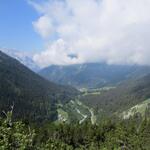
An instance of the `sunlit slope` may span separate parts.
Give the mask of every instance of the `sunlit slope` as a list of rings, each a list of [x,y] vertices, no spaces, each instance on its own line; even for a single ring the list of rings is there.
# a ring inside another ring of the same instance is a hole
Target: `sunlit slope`
[[[57,107],[58,115],[58,122],[67,122],[65,123],[79,122],[79,124],[83,123],[83,122],[88,120],[91,121],[92,124],[95,124],[96,122],[96,117],[94,111],[94,109],[87,106],[77,99],[76,100],[72,100],[68,103],[64,105],[60,104],[59,103]]]
[[[124,112],[120,114],[120,117],[124,119],[129,119],[129,118],[134,116],[137,115],[141,115],[143,118],[145,115],[149,115],[150,111],[150,99],[146,100],[141,103],[136,105],[125,111],[122,111]]]

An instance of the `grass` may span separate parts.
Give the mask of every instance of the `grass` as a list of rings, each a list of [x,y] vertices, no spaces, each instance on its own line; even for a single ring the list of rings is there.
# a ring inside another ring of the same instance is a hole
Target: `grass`
[[[69,123],[73,121],[76,121],[81,122],[82,120],[86,121],[84,120],[90,119],[93,124],[96,123],[96,117],[94,113],[94,110],[91,108],[90,108],[77,99],[76,100],[72,100],[68,103],[64,105],[60,104],[57,105],[58,119],[57,123],[58,122],[65,122]],[[88,117],[85,117],[86,116]]]
[[[127,119],[132,116],[133,116],[137,113],[140,113],[143,117],[145,114],[145,112],[148,107],[148,106],[150,103],[150,99],[148,99],[143,102],[139,104],[134,106],[134,107],[131,108],[126,111],[125,111],[119,116],[122,117],[125,119]]]
[[[58,110],[57,108],[58,116],[58,121],[61,122],[67,122],[68,120],[68,113],[63,110],[64,109],[59,108]]]
[[[110,90],[116,88],[114,87],[102,87],[104,88],[90,89],[81,89],[80,91],[82,92],[82,96],[93,95],[97,95],[101,94],[101,92]]]

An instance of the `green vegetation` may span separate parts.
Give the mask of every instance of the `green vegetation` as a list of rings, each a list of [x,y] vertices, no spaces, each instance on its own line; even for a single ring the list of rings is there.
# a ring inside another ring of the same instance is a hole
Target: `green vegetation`
[[[60,122],[64,122],[68,121],[68,113],[63,110],[64,109],[59,108],[58,110],[57,108],[58,114],[58,121]]]
[[[20,118],[20,119],[24,120],[35,121],[40,123],[43,121],[50,121],[57,120],[57,109],[56,105],[60,100],[62,104],[67,102],[79,93],[77,90],[71,87],[63,86],[59,86],[55,84],[44,79],[27,68],[20,63],[16,60],[8,56],[1,52],[0,53],[0,110],[9,110],[9,106],[13,104],[14,104],[15,109],[13,117],[16,119]]]
[[[117,86],[115,87],[117,88],[112,88],[108,90],[101,90],[101,93],[99,94],[84,94],[79,97],[79,100],[86,105],[94,109],[95,110],[95,114],[98,114],[97,119],[97,120],[101,120],[101,117],[112,117],[116,114],[118,114],[118,115],[127,110],[145,101],[145,100],[150,98],[150,75],[149,75],[142,77],[143,78],[129,80],[122,83]]]
[[[79,92],[74,88],[66,86],[59,86],[42,78],[28,69],[17,61],[0,52],[0,109],[1,113],[0,124],[0,150],[149,150],[150,148],[150,90],[150,74],[141,78],[127,81],[118,85],[115,87],[106,87],[94,89],[83,90]],[[10,112],[9,107],[13,104]],[[81,78],[84,82],[88,81]],[[6,114],[4,110],[9,111]]]
[[[79,124],[80,124],[86,121],[91,121],[92,124],[96,124],[97,120],[97,116],[100,114],[97,114],[96,116],[95,111],[93,108],[86,105],[77,98],[75,99],[77,100],[71,100],[70,102],[63,104],[65,105],[61,104],[58,104],[57,107],[58,114],[58,118],[57,122],[64,122],[66,123],[79,122]]]
[[[34,125],[33,127],[20,121],[12,121],[12,110],[6,114],[6,118],[0,119],[0,149],[3,150],[62,150],[118,150],[122,150],[122,149],[126,150],[130,149],[131,150],[150,150],[150,144],[149,142],[150,138],[150,120],[146,117],[142,122],[142,120],[138,123],[139,120],[135,117],[128,120],[123,121],[119,121],[104,120],[99,124],[93,125],[89,122],[85,122],[82,124],[75,123],[73,124],[62,124],[48,123],[40,127]]]
[[[126,86],[128,82],[120,85],[117,87],[105,87],[97,89],[92,89],[88,90],[83,88],[81,93],[77,98],[76,96],[76,100],[71,100],[70,102],[66,103],[63,106],[61,103],[61,110],[64,110],[63,111],[59,113],[62,118],[66,118],[64,122],[68,122],[69,123],[73,121],[77,121],[80,123],[91,119],[91,123],[94,124],[99,122],[104,118],[113,117],[111,118],[120,117],[126,119],[128,119],[136,114],[140,114],[143,117],[147,114],[149,113],[149,105],[150,101],[149,99],[145,101],[143,98],[142,102],[137,104],[137,100],[141,101],[140,100],[140,97],[136,97],[139,99],[135,100],[134,97],[130,94],[139,95],[138,91],[141,90],[143,89],[141,88],[137,91],[133,92],[130,92],[135,90],[139,85],[139,83],[137,85],[136,81],[137,83],[136,79],[135,82],[132,86],[133,81],[132,83],[131,81],[129,85],[128,83],[128,88],[124,87],[125,84]],[[103,95],[108,96],[106,95],[112,93],[117,95],[111,95],[111,97],[105,97]],[[120,93],[115,93],[117,89],[117,91],[121,90],[122,94],[120,96]],[[113,100],[113,104],[110,99],[110,101],[107,101],[111,98],[117,98]],[[125,98],[122,96],[128,96],[129,100]],[[119,97],[120,98],[122,98],[123,97],[124,101],[120,101]],[[141,85],[141,80],[143,80],[143,78],[138,81]],[[145,80],[144,84],[148,82],[146,81]],[[145,89],[149,87],[143,86],[145,87]],[[104,97],[105,98],[103,99],[100,97]],[[148,91],[146,90],[146,92],[150,92]],[[128,101],[131,100],[131,102]],[[60,121],[63,122],[63,121],[64,120]],[[128,108],[130,109],[125,109]]]
[[[115,89],[115,87],[111,87],[107,86],[105,87],[93,89],[86,89],[84,88],[80,89],[82,96],[94,95],[98,95],[105,91],[108,91],[112,89]]]
[[[135,115],[138,114],[142,115],[143,117],[147,114],[145,113],[149,113],[146,111],[149,111],[150,107],[150,99],[146,100],[143,102],[139,104],[138,104],[131,108],[127,110],[120,114],[120,117],[123,117],[125,119],[129,119],[130,117]]]
[[[5,112],[6,118],[7,119],[0,119],[0,149],[3,150],[18,150],[33,149],[35,135],[35,131],[32,129],[31,131],[31,128],[20,121],[14,122],[12,120],[12,111],[11,111],[6,114]]]
[[[91,119],[91,111],[89,107],[88,107],[78,100],[71,100],[70,102],[66,103],[63,105],[61,104],[60,106],[60,104],[56,107],[58,107],[57,112],[58,110],[58,121],[60,122],[64,122],[68,123],[75,122],[83,123],[85,121]],[[92,117],[92,119],[94,115],[93,113]]]

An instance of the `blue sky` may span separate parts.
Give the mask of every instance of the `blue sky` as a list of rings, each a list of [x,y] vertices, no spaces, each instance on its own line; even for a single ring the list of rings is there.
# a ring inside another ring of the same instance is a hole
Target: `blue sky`
[[[44,48],[42,39],[35,31],[33,27],[32,22],[38,18],[38,14],[31,5],[28,4],[26,0],[1,0],[0,3],[0,47],[13,48],[18,49],[16,50],[31,51],[38,51]]]

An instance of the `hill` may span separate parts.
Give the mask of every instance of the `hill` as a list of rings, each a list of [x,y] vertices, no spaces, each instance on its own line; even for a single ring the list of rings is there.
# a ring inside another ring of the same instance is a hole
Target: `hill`
[[[43,69],[39,72],[40,75],[49,80],[64,85],[71,85],[75,87],[80,89],[83,88],[89,88],[87,89],[94,88],[99,88],[105,86],[111,86],[118,83],[128,79],[131,78],[137,78],[147,74],[148,73],[150,73],[150,67],[146,66],[138,66],[132,65],[134,66],[122,65],[108,65],[104,63],[87,63],[85,64],[79,64],[75,65],[61,66],[53,65]]]
[[[132,117],[136,115],[139,115],[140,114],[143,118],[147,116],[148,115],[150,115],[150,99],[144,101],[143,102],[136,105],[127,110],[122,112],[120,115],[121,118],[126,119],[130,119],[128,118]]]
[[[34,121],[53,120],[57,119],[57,115],[56,104],[60,100],[62,104],[68,101],[78,93],[78,91],[71,87],[63,86],[59,86],[54,83],[48,81],[36,74],[23,65],[18,61],[8,56],[0,51],[0,111],[7,110],[11,107],[10,106],[14,104],[14,117],[17,118],[33,120]]]
[[[77,122],[82,123],[85,121],[89,120],[93,124],[97,123],[108,117],[120,119],[128,119],[135,116],[139,117],[144,119],[145,116],[150,117],[150,85],[150,75],[146,75],[146,76],[136,79],[131,79],[127,81],[125,81],[119,84],[115,87],[105,87],[97,89],[95,89],[83,90],[79,96],[73,101],[69,101],[68,103],[57,105],[58,116],[58,121],[63,122],[73,122],[79,121]]]
[[[111,88],[108,90],[100,90],[100,92],[95,94],[81,94],[83,95],[79,98],[82,102],[91,107],[94,107],[97,111],[101,111],[101,114],[111,115],[122,113],[122,112],[127,110],[130,109],[136,105],[140,104],[146,100],[150,98],[150,75],[147,75],[138,79],[125,81],[124,82],[119,84],[116,88]]]

